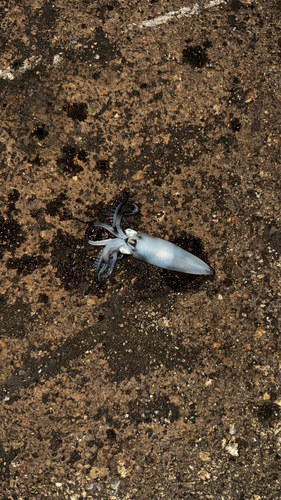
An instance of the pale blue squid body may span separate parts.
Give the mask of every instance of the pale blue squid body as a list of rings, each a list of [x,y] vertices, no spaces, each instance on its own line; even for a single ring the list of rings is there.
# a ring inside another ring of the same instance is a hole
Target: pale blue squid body
[[[161,268],[173,271],[198,275],[212,275],[213,271],[206,263],[189,252],[166,240],[143,233],[139,233],[136,238],[136,247],[132,252],[132,256],[138,259]]]
[[[137,204],[133,204],[131,212],[121,212],[121,209],[128,199],[128,194],[115,207],[112,211],[107,213],[111,218],[111,225],[100,223],[94,223],[89,226],[86,232],[86,238],[89,244],[96,246],[104,246],[104,248],[97,257],[95,264],[95,277],[100,284],[112,273],[117,259],[122,258],[124,254],[131,255],[137,259],[164,269],[184,273],[199,275],[213,275],[214,273],[210,266],[189,252],[166,240],[143,233],[138,233],[134,230],[129,228],[125,230],[122,229],[121,224],[123,216],[133,215],[138,212]],[[115,237],[98,241],[91,240],[88,236],[88,232],[91,227],[103,227]]]

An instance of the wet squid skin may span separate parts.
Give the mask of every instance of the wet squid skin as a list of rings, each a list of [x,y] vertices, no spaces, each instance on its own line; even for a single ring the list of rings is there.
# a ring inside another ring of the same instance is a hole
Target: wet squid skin
[[[127,193],[122,200],[114,207],[112,211],[105,213],[111,217],[111,224],[98,223],[91,223],[87,229],[86,234],[86,238],[88,243],[94,246],[105,246],[97,258],[95,264],[95,278],[101,285],[104,280],[110,276],[113,271],[116,261],[125,255],[131,255],[137,259],[164,269],[185,273],[199,275],[214,275],[213,270],[204,262],[189,252],[166,240],[143,233],[140,233],[130,228],[123,230],[121,226],[122,217],[132,215],[138,213],[138,206],[133,203],[131,211],[120,211],[129,198]],[[91,240],[88,235],[89,230],[93,227],[100,227],[105,229],[115,237],[98,241]]]

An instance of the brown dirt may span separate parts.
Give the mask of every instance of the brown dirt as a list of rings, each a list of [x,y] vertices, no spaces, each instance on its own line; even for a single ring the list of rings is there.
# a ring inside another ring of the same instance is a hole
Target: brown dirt
[[[1,183],[0,247],[1,269],[0,321],[1,371],[0,498],[5,500],[92,499],[277,500],[281,498],[280,276],[281,258],[280,208],[280,125],[281,1],[232,0],[218,5],[199,0],[200,9],[188,16],[180,15],[154,27],[140,26],[143,22],[196,3],[189,0],[75,1],[3,0],[0,67],[1,109],[0,151]],[[217,272],[210,278],[178,277],[130,258],[123,258],[104,287],[97,286],[92,275],[97,251],[85,243],[85,225],[73,219],[98,220],[103,212],[121,198],[124,191],[140,206],[140,214],[125,221],[137,230],[172,240],[204,257]]]

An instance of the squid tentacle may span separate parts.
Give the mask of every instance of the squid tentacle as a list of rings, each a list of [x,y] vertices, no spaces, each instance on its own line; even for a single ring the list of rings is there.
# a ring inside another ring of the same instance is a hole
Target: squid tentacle
[[[94,269],[94,276],[97,281],[101,284],[100,277],[100,272],[102,268],[105,265],[107,268],[107,264],[103,264],[103,249],[99,254],[97,258],[96,259]]]
[[[118,256],[118,251],[114,252],[112,252],[110,256],[110,260],[109,260],[107,269],[104,275],[103,279],[107,279],[112,273],[114,269]]]
[[[121,208],[125,205],[128,200],[128,194],[126,193],[123,199],[118,203],[115,206],[112,210],[105,212],[105,215],[109,216],[111,220],[111,224],[114,229],[115,230],[120,234],[124,235],[124,233],[121,226],[121,223],[123,216],[129,216],[137,214],[139,210],[138,206],[134,203],[132,203],[132,209],[129,211],[122,211],[121,213]]]
[[[88,243],[94,246],[102,246],[106,245],[112,241],[114,241],[114,239],[107,239],[98,241],[90,240],[88,236],[89,235],[86,235],[86,239]]]
[[[102,285],[103,284],[102,277],[103,273],[107,270],[108,266],[108,265],[109,264],[105,263],[103,264],[102,264],[100,268],[95,275],[95,277],[99,283],[100,284]]]
[[[123,231],[121,227],[121,223],[123,216],[129,216],[137,214],[139,211],[139,210],[138,206],[134,203],[132,205],[132,210],[128,211],[121,212],[117,217],[116,220],[116,227],[117,231]]]
[[[93,245],[106,245],[109,241],[113,240],[112,238],[103,240],[99,240],[95,241],[96,240],[91,240],[88,235],[90,229],[94,227],[100,227],[105,229],[116,237],[118,237],[119,236],[117,231],[111,226],[107,224],[98,222],[96,223],[91,223],[88,227],[86,231],[85,235],[87,242]]]
[[[129,195],[127,194],[129,193],[125,193],[123,198],[121,201],[117,202],[115,206],[110,211],[106,212],[106,215],[109,215],[111,218],[111,222],[113,227],[116,227],[116,219],[118,216],[122,207],[125,205],[128,200]]]
[[[124,240],[121,238],[113,238],[115,239],[105,240],[99,242],[93,242],[94,246],[97,243],[99,245],[104,244],[105,246],[98,256],[96,260],[95,267],[95,277],[101,285],[104,278],[105,279],[112,273],[118,257],[119,253],[119,249],[124,248]]]
[[[114,269],[118,256],[118,251],[113,252],[110,254],[108,262],[103,261],[103,250],[99,255],[96,261],[95,272],[95,279],[101,284],[103,284],[104,280],[108,278],[112,273]]]

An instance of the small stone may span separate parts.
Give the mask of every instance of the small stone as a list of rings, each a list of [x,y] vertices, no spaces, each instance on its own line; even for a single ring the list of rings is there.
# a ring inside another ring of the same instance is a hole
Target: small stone
[[[233,423],[230,427],[229,433],[232,435],[235,435],[236,433],[235,423],[234,425]]]
[[[237,457],[239,456],[238,449],[238,444],[234,442],[232,443],[231,441],[225,448],[228,453],[235,457]]]
[[[211,459],[209,454],[204,452],[200,452],[199,455],[200,459],[205,462],[210,461]]]

